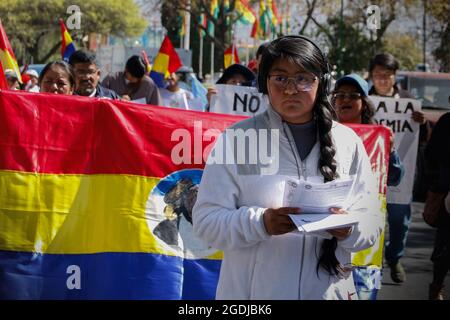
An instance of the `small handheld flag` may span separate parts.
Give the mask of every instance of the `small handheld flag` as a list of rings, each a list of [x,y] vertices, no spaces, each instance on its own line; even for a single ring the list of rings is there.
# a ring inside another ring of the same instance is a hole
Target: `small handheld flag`
[[[161,45],[158,55],[156,56],[150,76],[155,82],[159,87],[163,88],[165,84],[164,83],[164,79],[168,78],[170,74],[177,71],[182,65],[181,61],[170,40],[166,34]]]
[[[3,26],[0,19],[0,63],[2,64],[3,70],[1,73],[4,77],[4,70],[10,69],[14,71],[20,83],[22,83],[22,80],[20,70],[18,66],[17,60],[15,56]]]
[[[71,37],[62,19],[59,20],[60,24],[62,38],[61,55],[63,60],[65,61],[69,61],[70,56],[76,51],[75,46]]]
[[[224,55],[224,67],[225,69],[232,65],[233,64],[240,63],[240,61],[237,53],[237,49],[233,42],[233,44],[230,47],[225,50]]]

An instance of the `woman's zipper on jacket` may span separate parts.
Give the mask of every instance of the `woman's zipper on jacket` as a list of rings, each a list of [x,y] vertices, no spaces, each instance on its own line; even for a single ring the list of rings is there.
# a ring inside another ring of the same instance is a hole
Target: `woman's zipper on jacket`
[[[292,153],[293,153],[298,173],[298,177],[300,180],[302,176],[305,181],[307,180],[306,167],[306,160],[301,160],[297,149],[292,146],[291,138],[294,138],[290,134],[290,129],[286,130],[286,125],[283,121],[282,125],[285,136],[286,135]],[[305,234],[302,234],[302,244],[301,263],[299,273],[299,299],[303,298],[302,297],[301,292],[302,276],[305,254],[305,244],[306,238]]]
[[[302,177],[303,177],[305,181],[307,181],[306,166],[306,159],[305,159],[301,161],[301,167]]]

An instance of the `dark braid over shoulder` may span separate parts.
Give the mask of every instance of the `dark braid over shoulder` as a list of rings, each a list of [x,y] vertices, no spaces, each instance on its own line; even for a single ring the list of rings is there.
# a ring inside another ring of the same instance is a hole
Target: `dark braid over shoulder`
[[[322,95],[322,101],[317,101],[315,108],[316,121],[318,129],[318,133],[320,146],[320,156],[318,166],[321,173],[324,177],[324,182],[332,181],[338,178],[337,165],[335,158],[336,150],[332,140],[331,131],[333,120],[336,119],[336,113],[330,104],[326,96]],[[334,236],[332,239],[327,239],[323,241],[316,271],[318,274],[319,266],[324,268],[330,275],[340,275],[342,272],[342,267],[336,257],[335,252],[337,245],[337,240]]]
[[[324,182],[334,181],[338,176],[337,171],[337,164],[335,159],[336,149],[333,143],[331,134],[332,122],[336,117],[336,113],[327,100],[316,103],[315,107],[316,121],[318,129],[320,146],[320,155],[318,167],[324,178]]]

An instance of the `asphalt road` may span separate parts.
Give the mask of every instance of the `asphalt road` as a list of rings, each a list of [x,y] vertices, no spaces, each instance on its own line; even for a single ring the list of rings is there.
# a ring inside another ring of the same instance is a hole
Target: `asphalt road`
[[[435,229],[432,228],[425,224],[421,214],[423,210],[424,203],[414,202],[412,206],[412,220],[407,241],[405,255],[401,260],[406,272],[406,281],[401,284],[396,284],[391,280],[389,268],[385,265],[383,270],[382,287],[378,294],[378,300],[424,300],[428,299],[428,286],[432,279],[432,263],[430,259],[433,247]],[[446,300],[450,300],[450,271],[446,278],[444,296]]]

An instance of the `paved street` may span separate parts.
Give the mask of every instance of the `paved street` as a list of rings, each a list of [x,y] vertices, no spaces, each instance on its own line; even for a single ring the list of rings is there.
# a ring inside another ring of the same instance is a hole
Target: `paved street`
[[[378,295],[378,300],[419,300],[428,299],[428,286],[432,279],[432,263],[429,259],[432,252],[435,230],[424,223],[421,215],[424,205],[423,203],[413,203],[412,213],[413,217],[408,238],[406,252],[405,256],[401,260],[407,274],[406,282],[400,285],[393,282],[390,277],[389,267],[385,266],[383,273],[382,287]],[[444,293],[446,300],[450,299],[450,275],[447,275],[446,282],[446,288]]]

